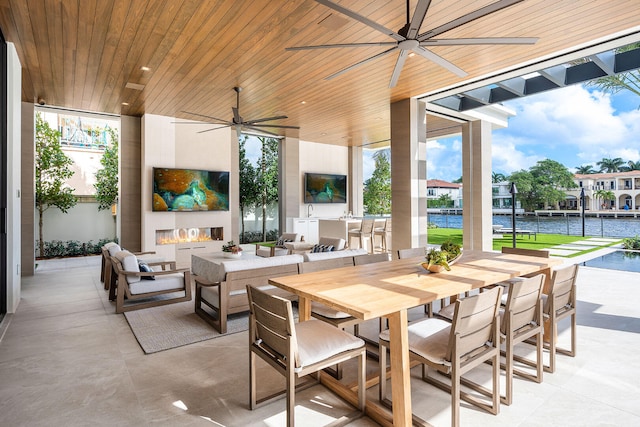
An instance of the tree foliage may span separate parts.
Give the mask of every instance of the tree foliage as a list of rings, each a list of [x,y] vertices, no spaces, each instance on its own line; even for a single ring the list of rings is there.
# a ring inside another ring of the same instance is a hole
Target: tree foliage
[[[507,178],[504,174],[500,173],[492,172],[492,183],[498,183],[503,182],[507,180]]]
[[[621,167],[626,163],[620,158],[604,158],[600,161],[595,163],[600,167],[600,172],[612,173],[620,171],[620,167]]]
[[[639,96],[640,96],[640,74],[638,69],[621,73],[615,75],[602,77],[589,82],[588,85],[593,86],[605,92],[614,94],[619,92],[622,90],[627,90]],[[640,43],[635,43],[616,49],[616,53],[620,53],[640,48]]]
[[[563,165],[553,160],[547,159],[539,161],[527,171],[523,170],[515,172],[508,179],[515,183],[518,192],[517,197],[525,211],[532,211],[540,207],[552,206],[566,198],[566,193],[562,190],[577,187],[573,180],[573,174]]]
[[[373,157],[375,161],[375,169],[371,177],[364,182],[363,202],[366,212],[371,215],[391,214],[391,167],[389,154],[387,150],[376,151]]]
[[[112,143],[106,148],[100,161],[102,168],[96,172],[96,182],[94,186],[96,190],[96,199],[98,202],[98,211],[109,209],[113,204],[117,203],[118,197],[118,138],[117,131],[112,128],[107,128]]]
[[[576,167],[576,174],[592,174],[597,173],[597,172],[592,165],[586,164],[587,165],[583,165]]]
[[[279,199],[278,182],[278,174],[279,140],[274,138],[258,137],[262,147],[262,154],[256,169],[256,182],[259,192],[259,197],[258,202],[261,206],[263,223],[262,226],[263,240],[267,240],[267,232],[266,228],[267,216],[267,207],[271,205],[277,205]]]
[[[44,257],[43,220],[43,213],[53,206],[65,213],[77,203],[77,199],[73,194],[74,189],[66,185],[66,180],[72,177],[74,173],[70,167],[74,163],[62,150],[60,146],[60,131],[51,128],[47,122],[42,118],[41,113],[36,113],[36,130],[35,141],[36,145],[35,156],[35,201],[39,216],[39,247],[40,255]]]
[[[247,139],[246,135],[242,135],[239,141],[240,146],[239,153],[240,164],[239,167],[240,206],[241,226],[241,238],[243,239],[245,235],[245,226],[244,219],[247,214],[255,211],[255,207],[258,203],[260,199],[259,189],[257,182],[256,168],[246,156],[246,145]]]

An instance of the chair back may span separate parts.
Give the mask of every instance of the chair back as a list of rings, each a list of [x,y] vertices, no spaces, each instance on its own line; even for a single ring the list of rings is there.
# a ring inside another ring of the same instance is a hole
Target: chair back
[[[506,334],[509,329],[516,331],[528,325],[539,325],[541,321],[538,315],[538,311],[540,306],[541,297],[545,276],[540,274],[529,278],[517,278],[510,281],[511,286],[508,295],[505,312],[501,327],[501,333]]]
[[[544,258],[549,258],[551,253],[547,250],[525,249],[524,248],[502,247],[502,253],[509,254],[532,256]]]
[[[426,251],[425,248],[421,247],[419,248],[415,248],[399,249],[398,252],[398,258],[400,259],[413,258],[426,255]]]
[[[369,234],[373,233],[373,232],[375,221],[374,219],[363,219],[361,223],[361,227],[360,232],[363,234]]]
[[[498,313],[502,288],[497,286],[483,293],[457,300],[450,333],[449,344],[446,357],[446,361],[451,361],[455,353],[460,357],[475,352],[487,347],[488,342],[492,343],[491,348],[496,348],[497,332]]]
[[[549,315],[551,311],[551,304],[553,301],[553,306],[557,311],[563,308],[570,309],[575,308],[576,304],[576,294],[575,285],[579,264],[575,264],[571,266],[555,270],[552,276],[550,293],[545,303],[544,312]]]
[[[340,268],[345,266],[344,260],[341,258],[329,258],[329,259],[314,261],[303,262],[298,264],[299,274],[309,273],[313,272],[326,270]]]
[[[299,361],[291,301],[264,292],[247,284],[247,293],[249,301],[250,321],[250,329],[249,333],[251,345],[256,345],[265,349],[270,353],[273,361],[285,368],[288,362],[292,362],[294,367],[299,365]]]
[[[386,253],[380,253],[378,254],[370,254],[355,256],[354,259],[354,265],[362,265],[376,263],[381,262],[390,261],[390,256]]]

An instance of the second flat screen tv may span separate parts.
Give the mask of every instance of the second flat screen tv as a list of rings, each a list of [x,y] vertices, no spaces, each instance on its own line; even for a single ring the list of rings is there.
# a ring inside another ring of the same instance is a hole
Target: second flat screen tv
[[[305,173],[305,186],[304,203],[347,203],[347,176],[343,175],[312,173]]]
[[[179,212],[206,211],[229,211],[229,172],[212,171],[188,169],[153,168],[153,190],[152,211]]]

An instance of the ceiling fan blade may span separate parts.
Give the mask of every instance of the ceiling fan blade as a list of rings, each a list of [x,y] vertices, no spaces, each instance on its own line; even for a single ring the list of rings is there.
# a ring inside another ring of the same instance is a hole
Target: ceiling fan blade
[[[257,123],[274,120],[287,119],[288,117],[289,116],[277,116],[252,120],[247,120],[242,123],[246,125],[251,125]]]
[[[281,128],[296,129],[300,129],[300,127],[298,126],[285,125],[269,124],[250,124],[250,126],[258,128],[266,127]],[[245,122],[245,126],[248,126],[247,122],[246,124]]]
[[[521,2],[525,0],[499,0],[499,1],[492,3],[473,12],[469,13],[449,22],[424,33],[419,35],[417,38],[420,42],[431,38],[450,30],[485,16]]]
[[[343,7],[329,0],[316,0],[316,2],[324,5],[364,24],[384,34],[389,36],[398,41],[402,41],[406,38],[389,29],[359,14]]]
[[[341,44],[319,45],[304,46],[294,47],[289,47],[285,48],[286,51],[307,50],[315,49],[336,48],[372,47],[387,46],[394,46],[398,43],[394,42],[371,42],[369,43],[351,43]]]
[[[237,107],[232,107],[233,114],[234,120],[233,118],[233,123],[238,124],[242,123],[242,118],[239,114],[239,108]]]
[[[408,50],[402,49],[404,50],[400,50],[389,84],[389,88],[395,87],[398,81],[401,72],[405,62],[409,54]]]
[[[420,46],[443,46],[466,45],[527,45],[534,44],[540,39],[536,37],[490,37],[486,38],[470,38],[448,39],[431,39],[420,42]]]
[[[212,120],[213,120],[224,123],[225,124],[229,124],[232,123],[226,120],[217,118],[210,116],[204,115],[202,114],[185,111],[180,111],[187,114],[188,114],[206,118]]]
[[[213,128],[208,129],[196,132],[199,133],[204,133],[209,132],[215,130],[226,128],[231,126],[234,124],[225,124],[227,125],[220,126]]]
[[[420,46],[416,47],[413,51],[431,61],[439,65],[457,75],[460,77],[468,76],[466,72],[447,60],[436,54]]]
[[[374,60],[386,55],[398,49],[396,46],[392,48],[380,53],[366,59],[357,63],[347,67],[325,78],[325,80],[330,80],[343,74],[351,70],[367,63]]]
[[[272,132],[259,128],[251,126],[245,126],[247,125],[243,126],[247,129],[252,130],[255,132],[261,133],[273,136],[280,136],[277,134]]]
[[[431,0],[419,0],[417,4],[407,32],[407,39],[415,39],[421,27],[431,2]]]

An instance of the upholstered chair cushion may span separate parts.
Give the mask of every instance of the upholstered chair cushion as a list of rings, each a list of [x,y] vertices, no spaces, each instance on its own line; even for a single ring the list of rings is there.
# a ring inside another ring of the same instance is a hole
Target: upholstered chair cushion
[[[319,320],[313,319],[295,324],[298,347],[300,365],[294,369],[298,372],[303,368],[331,357],[344,351],[358,348],[364,346],[364,341],[340,329]]]
[[[141,294],[145,293],[170,290],[171,289],[184,289],[185,285],[184,274],[180,273],[176,273],[174,274],[170,274],[159,276],[153,281],[138,281],[133,283],[129,281],[129,287],[131,294]]]
[[[446,359],[451,330],[451,323],[441,319],[433,318],[423,320],[414,322],[408,325],[409,346],[413,352],[435,363],[442,364],[451,364]],[[380,334],[380,340],[389,341],[389,329]]]
[[[336,310],[318,302],[312,301],[311,306],[311,311],[321,316],[332,319],[344,319],[352,316],[347,313]]]
[[[113,255],[122,265],[123,269],[128,272],[140,272],[137,257],[127,250],[117,252]],[[135,283],[140,281],[142,277],[135,275],[126,275],[126,279],[129,284]]]
[[[107,248],[109,255],[113,257],[116,253],[122,251],[121,247],[116,243],[112,242],[109,242],[113,244],[111,245]]]

